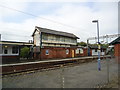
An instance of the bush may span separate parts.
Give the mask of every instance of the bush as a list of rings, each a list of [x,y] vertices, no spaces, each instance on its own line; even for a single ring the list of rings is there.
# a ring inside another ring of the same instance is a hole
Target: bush
[[[27,58],[27,60],[29,55],[30,49],[27,47],[25,47],[21,49],[20,52],[20,56],[23,58]]]
[[[87,46],[87,43],[82,41],[82,42],[77,43],[77,45],[84,46],[84,47]]]

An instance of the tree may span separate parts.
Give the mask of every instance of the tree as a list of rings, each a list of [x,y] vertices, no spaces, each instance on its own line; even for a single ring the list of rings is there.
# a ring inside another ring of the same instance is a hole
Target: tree
[[[77,45],[83,46],[87,46],[87,43],[82,41],[82,42],[77,43]]]
[[[20,52],[20,56],[23,58],[27,58],[27,60],[29,55],[30,49],[27,47],[25,47],[21,49]]]

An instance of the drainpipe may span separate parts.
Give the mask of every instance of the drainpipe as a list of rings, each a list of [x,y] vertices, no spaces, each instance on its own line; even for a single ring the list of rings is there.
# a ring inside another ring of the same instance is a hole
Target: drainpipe
[[[40,61],[41,59],[41,55],[42,51],[41,53],[42,43],[42,33],[40,31]]]

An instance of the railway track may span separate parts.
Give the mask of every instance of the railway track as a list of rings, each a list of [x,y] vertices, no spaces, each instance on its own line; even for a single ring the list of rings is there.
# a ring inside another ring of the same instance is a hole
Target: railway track
[[[2,74],[1,72],[2,77],[8,76],[9,74],[9,76],[13,75],[11,76],[23,74],[33,73],[37,71],[44,71],[57,69],[63,67],[74,66],[80,64],[89,62],[94,61],[97,59],[97,55],[96,57],[77,58],[66,59],[58,60],[44,61],[34,62],[22,63],[16,64],[12,64],[2,65]],[[110,58],[112,57],[110,56],[101,56],[101,59]]]

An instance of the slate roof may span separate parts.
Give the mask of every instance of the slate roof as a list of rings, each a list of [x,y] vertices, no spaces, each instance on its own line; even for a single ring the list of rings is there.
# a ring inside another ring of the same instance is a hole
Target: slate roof
[[[114,40],[110,43],[108,44],[112,45],[116,44],[120,44],[120,36]]]
[[[57,35],[64,36],[68,37],[75,38],[79,39],[80,38],[75,35],[74,34],[65,32],[53,30],[45,28],[35,26],[37,27],[34,28],[36,28],[32,35],[33,37],[34,35],[34,34],[36,31],[36,29],[40,30],[40,32],[44,33]]]

